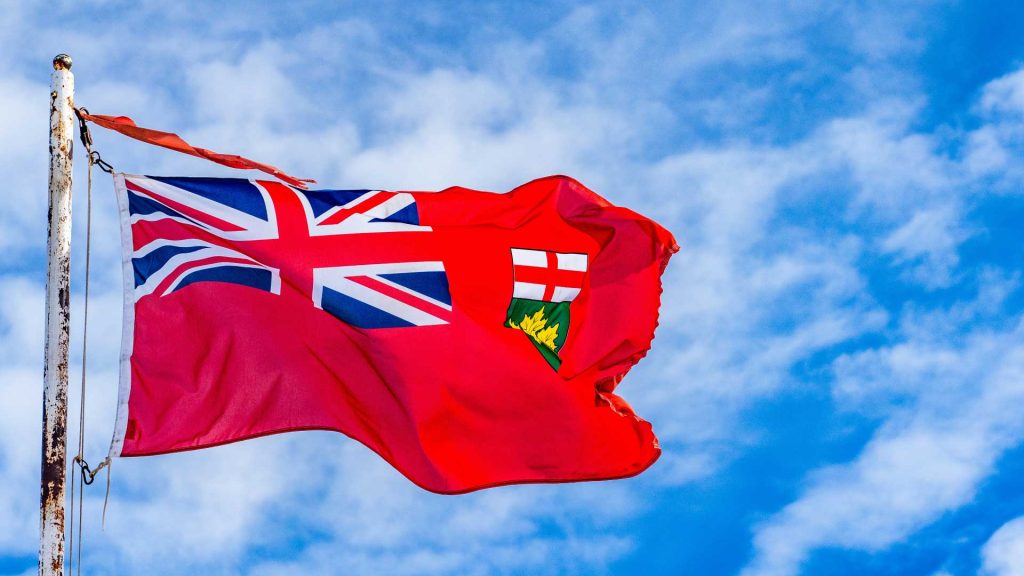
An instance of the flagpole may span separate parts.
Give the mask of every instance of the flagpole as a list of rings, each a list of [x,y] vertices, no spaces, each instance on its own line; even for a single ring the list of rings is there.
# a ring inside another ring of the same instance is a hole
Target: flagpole
[[[60,54],[53,59],[50,101],[50,130],[48,260],[46,295],[46,323],[42,439],[39,567],[40,576],[64,575],[65,480],[67,437],[68,358],[70,315],[70,285],[69,276],[70,256],[74,78],[71,72],[72,60],[67,54]]]

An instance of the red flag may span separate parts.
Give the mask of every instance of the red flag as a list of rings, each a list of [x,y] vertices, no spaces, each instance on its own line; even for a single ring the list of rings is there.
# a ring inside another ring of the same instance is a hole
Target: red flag
[[[139,456],[202,448],[273,433],[311,429],[337,430],[368,446],[419,486],[437,493],[457,493],[509,483],[577,481],[629,477],[647,469],[661,453],[651,428],[614,391],[621,378],[649,349],[657,322],[662,272],[677,246],[671,234],[650,219],[611,204],[571,178],[556,176],[533,181],[503,195],[454,187],[437,193],[358,190],[302,190],[276,182],[201,178],[116,177],[122,220],[126,302],[120,401],[112,455]]]
[[[301,188],[306,188],[307,183],[315,183],[315,180],[297,178],[289,175],[272,166],[236,155],[220,153],[191,145],[176,134],[137,126],[130,117],[124,116],[92,115],[80,108],[75,111],[81,119],[85,120],[143,142],[193,156],[206,159],[218,164],[233,168],[258,170],[276,177],[288,183]]]

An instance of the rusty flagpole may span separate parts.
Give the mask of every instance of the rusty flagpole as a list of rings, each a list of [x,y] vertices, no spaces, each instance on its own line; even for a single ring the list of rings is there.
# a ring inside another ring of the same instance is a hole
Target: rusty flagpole
[[[70,317],[70,277],[71,206],[74,82],[71,57],[61,53],[53,59],[50,100],[48,261],[46,291],[46,321],[42,439],[39,569],[40,576],[64,575],[65,507],[65,488],[67,433],[68,362]]]

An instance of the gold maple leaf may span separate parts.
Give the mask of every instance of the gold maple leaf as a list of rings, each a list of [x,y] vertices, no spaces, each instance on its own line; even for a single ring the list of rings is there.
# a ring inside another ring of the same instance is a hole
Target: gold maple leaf
[[[513,321],[509,322],[510,326],[521,330],[539,343],[555,352],[556,345],[555,340],[558,335],[559,324],[557,323],[551,326],[547,326],[548,319],[544,317],[544,308],[538,310],[531,316],[524,314],[523,318],[518,324]]]

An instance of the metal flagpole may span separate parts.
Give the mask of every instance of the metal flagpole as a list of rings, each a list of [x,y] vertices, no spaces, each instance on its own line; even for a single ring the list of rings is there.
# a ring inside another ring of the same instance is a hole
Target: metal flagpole
[[[64,575],[65,482],[67,434],[68,359],[70,315],[70,283],[69,279],[71,224],[71,204],[74,82],[71,58],[64,53],[54,57],[50,99],[50,133],[48,259],[46,295],[46,322],[42,442],[39,571],[40,576]]]

